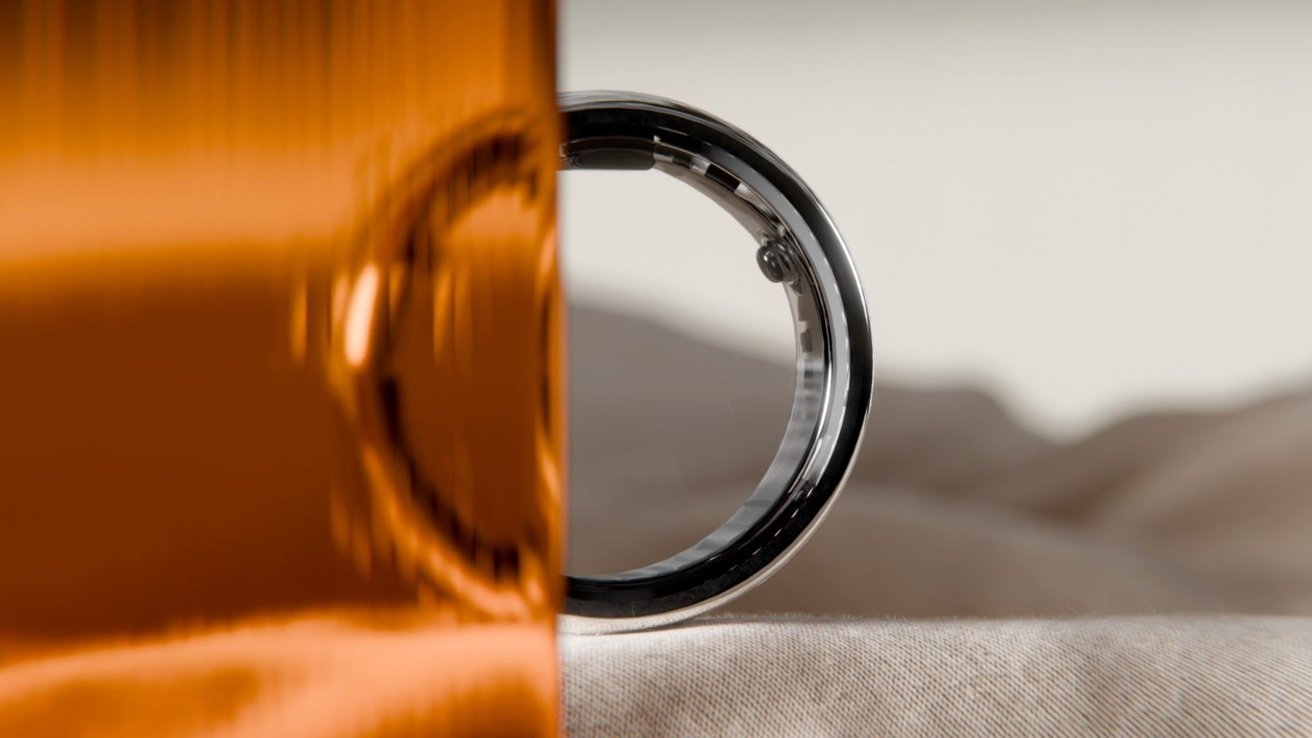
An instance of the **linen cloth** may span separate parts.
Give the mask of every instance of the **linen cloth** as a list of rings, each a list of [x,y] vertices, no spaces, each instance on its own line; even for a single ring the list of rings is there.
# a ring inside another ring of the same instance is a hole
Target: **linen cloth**
[[[1312,581],[1312,395],[1299,388],[1252,404],[1206,412],[1160,411],[1137,414],[1081,439],[1059,443],[1029,431],[986,394],[972,389],[925,390],[878,385],[861,456],[843,495],[815,536],[774,578],[729,606],[731,611],[790,615],[713,616],[659,632],[564,639],[569,724],[573,735],[1312,735]],[[614,571],[662,558],[705,534],[743,499],[772,454],[792,397],[790,369],[704,344],[656,325],[595,312],[575,312],[575,415],[590,421],[575,429],[571,569],[582,572]]]
[[[571,735],[750,736],[1312,736],[1312,635],[1304,618],[1140,617],[1056,620],[928,621],[745,616],[712,618],[667,631],[565,640]]]

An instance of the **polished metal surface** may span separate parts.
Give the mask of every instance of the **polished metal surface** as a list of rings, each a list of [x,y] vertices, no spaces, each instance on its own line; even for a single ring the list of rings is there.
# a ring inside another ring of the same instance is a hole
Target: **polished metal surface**
[[[797,380],[791,414],[781,446],[754,492],[731,518],[693,547],[645,567],[606,576],[567,577],[567,603],[561,626],[569,632],[606,633],[662,626],[708,611],[760,583],[795,553],[827,513],[844,481],[857,451],[870,403],[873,367],[869,323],[863,295],[848,249],[819,201],[797,174],[760,143],[734,127],[702,111],[658,97],[622,92],[584,92],[559,95],[566,131],[560,154],[562,169],[657,170],[681,180],[716,201],[750,232],[759,246],[756,261],[766,278],[781,284],[792,308],[797,348]]]

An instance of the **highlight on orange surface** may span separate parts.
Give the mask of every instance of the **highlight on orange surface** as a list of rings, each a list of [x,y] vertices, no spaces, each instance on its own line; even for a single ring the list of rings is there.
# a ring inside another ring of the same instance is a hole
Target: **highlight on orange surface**
[[[20,0],[0,7],[0,133],[0,529],[0,732],[127,735],[166,725],[233,735],[385,735],[375,718],[403,702],[420,723],[549,735],[557,731],[554,619],[560,596],[564,438],[561,297],[555,250],[554,8],[552,3],[377,0]],[[362,713],[327,724],[304,717],[314,704]],[[380,674],[390,662],[398,671],[361,693],[357,674]],[[345,607],[369,624],[323,625]],[[89,711],[110,716],[95,729],[75,723]]]
[[[187,736],[240,736],[244,738],[396,738],[418,736],[522,736],[543,734],[556,718],[555,644],[548,630],[525,624],[480,624],[454,628],[402,613],[378,613],[367,617],[320,615],[283,620],[259,621],[217,631],[159,637],[140,642],[95,644],[43,658],[24,660],[0,669],[0,735],[75,738],[119,738]]]

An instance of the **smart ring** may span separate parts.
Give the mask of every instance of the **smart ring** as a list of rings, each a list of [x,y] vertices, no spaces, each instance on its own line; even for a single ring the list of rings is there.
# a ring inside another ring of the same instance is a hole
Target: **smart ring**
[[[827,513],[849,472],[860,442],[871,399],[873,366],[869,321],[864,298],[849,251],[822,205],[800,177],[766,147],[736,128],[704,112],[659,97],[623,92],[561,93],[559,100],[565,123],[559,163],[562,169],[657,170],[683,181],[717,202],[749,231],[758,245],[755,261],[767,279],[782,284],[793,314],[797,352],[796,383],[791,413],[780,448],[754,492],[728,521],[692,547],[649,566],[611,575],[568,577],[563,629],[568,632],[601,633],[637,630],[670,624],[713,609],[762,582],[796,552]]]

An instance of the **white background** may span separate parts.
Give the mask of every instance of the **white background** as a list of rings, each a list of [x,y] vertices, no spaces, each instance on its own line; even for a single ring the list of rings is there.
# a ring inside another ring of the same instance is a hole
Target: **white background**
[[[1166,404],[1213,406],[1300,384],[1311,375],[1312,255],[1312,3],[1252,2],[807,2],[563,0],[561,28],[561,89],[633,89],[677,98],[715,113],[752,133],[791,163],[821,196],[856,254],[874,321],[878,366],[884,378],[924,385],[976,383],[997,392],[1028,421],[1057,434],[1076,434],[1133,409]],[[788,356],[790,331],[784,299],[754,270],[752,241],[710,202],[655,173],[574,173],[564,177],[563,240],[573,296],[657,317],[702,335],[771,355]]]

